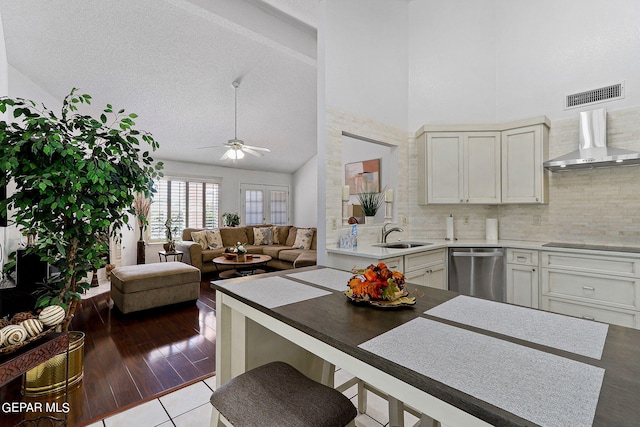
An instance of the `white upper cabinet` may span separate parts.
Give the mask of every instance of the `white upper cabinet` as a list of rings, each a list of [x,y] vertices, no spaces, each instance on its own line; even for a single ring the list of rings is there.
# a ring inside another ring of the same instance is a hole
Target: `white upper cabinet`
[[[546,203],[548,191],[548,174],[544,169],[542,165],[547,152],[548,142],[548,128],[542,124],[538,125],[506,130],[502,132],[502,203]]]
[[[547,174],[543,168],[543,161],[547,155],[549,122],[546,116],[504,124],[424,126],[418,132],[417,142],[418,154],[418,203],[423,204],[491,204],[516,203],[546,203],[547,191]]]
[[[427,184],[427,203],[439,204],[468,203],[495,204],[500,202],[500,132],[435,132],[426,134]]]

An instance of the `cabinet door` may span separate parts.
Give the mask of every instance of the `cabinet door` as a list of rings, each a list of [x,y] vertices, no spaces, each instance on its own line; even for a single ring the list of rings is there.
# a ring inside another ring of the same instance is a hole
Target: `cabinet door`
[[[507,264],[506,270],[507,276],[506,291],[507,289],[507,302],[510,303],[532,308],[538,308],[539,304],[538,300],[539,288],[538,282],[539,278],[537,268],[529,266],[514,264]]]
[[[545,128],[541,125],[540,125],[502,131],[502,203],[544,203],[546,195],[546,175],[542,166],[546,139]]]
[[[442,289],[447,289],[446,280],[446,273],[445,264],[437,264],[432,266],[419,269],[405,273],[405,281],[410,284],[406,290],[411,291],[411,284],[426,286]]]
[[[500,132],[474,132],[472,133],[465,133],[464,138],[464,200],[465,203],[490,203],[488,204],[500,203],[501,199],[500,137]]]
[[[427,203],[440,203],[445,204],[460,203],[464,200],[463,193],[463,179],[464,175],[462,170],[463,164],[463,133],[433,133],[427,135],[427,145],[426,149],[427,161]]]

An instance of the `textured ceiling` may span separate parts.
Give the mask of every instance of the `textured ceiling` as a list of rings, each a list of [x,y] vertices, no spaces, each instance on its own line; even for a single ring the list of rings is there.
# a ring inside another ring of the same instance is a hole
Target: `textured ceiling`
[[[154,158],[291,173],[316,154],[316,64],[314,11],[318,1],[256,0],[111,0],[107,1],[87,0],[0,0],[0,9],[9,64],[55,97],[61,99],[75,86],[94,97],[92,109],[99,110],[108,103],[139,115],[138,126],[151,132],[161,145]],[[232,82],[239,79],[241,83],[238,93],[238,137],[247,144],[270,148],[272,152],[259,159],[249,156],[236,162],[219,160],[224,148],[200,150],[195,148],[225,143],[234,133],[234,92]]]

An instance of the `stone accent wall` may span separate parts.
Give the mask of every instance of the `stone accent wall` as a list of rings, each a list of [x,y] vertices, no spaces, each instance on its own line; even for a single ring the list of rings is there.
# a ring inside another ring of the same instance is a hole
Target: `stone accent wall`
[[[400,224],[403,218],[408,218],[409,186],[403,184],[408,182],[408,142],[409,136],[407,132],[388,125],[365,118],[349,112],[339,110],[331,107],[327,107],[326,114],[327,137],[326,158],[326,237],[327,246],[337,245],[340,235],[350,233],[351,227],[342,227],[342,182],[344,174],[344,167],[342,163],[342,131],[394,145],[398,151],[398,165],[390,171],[381,170],[381,174],[390,173],[398,173],[398,189],[394,188],[393,220],[394,224]],[[358,225],[358,243],[374,243],[380,240],[382,224],[368,226]],[[395,239],[404,238],[410,235],[406,232],[393,234]]]
[[[640,166],[619,167],[550,173],[549,190],[549,203],[545,205],[447,205],[425,206],[418,205],[415,198],[417,194],[417,148],[414,140],[409,139],[409,192],[412,196],[409,208],[409,229],[412,237],[429,238],[442,238],[445,234],[445,217],[454,214],[456,237],[471,239],[478,238],[483,239],[485,235],[485,218],[499,218],[499,237],[503,239],[578,242],[618,245],[640,245]],[[612,146],[640,151],[640,107],[608,112],[608,143]],[[578,137],[578,113],[575,118],[551,122],[549,148],[550,159],[577,149]],[[463,223],[468,216],[468,224]]]

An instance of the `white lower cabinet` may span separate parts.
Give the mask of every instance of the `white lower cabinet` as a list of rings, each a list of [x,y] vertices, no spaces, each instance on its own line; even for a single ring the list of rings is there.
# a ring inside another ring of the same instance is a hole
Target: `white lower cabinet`
[[[589,320],[592,320],[634,328],[640,329],[640,325],[638,322],[638,312],[626,310],[618,310],[592,304],[580,303],[574,301],[552,298],[546,296],[542,296],[541,301],[541,309],[557,313],[578,317]]]
[[[635,256],[588,254],[581,252],[545,252],[541,256],[541,308],[550,311],[630,327],[639,328],[638,317],[640,313],[640,257]]]
[[[507,294],[507,302],[510,303],[532,308],[539,308],[538,298],[539,288],[538,284],[539,278],[538,268],[530,266],[511,264],[507,264],[506,268],[507,284],[506,290]]]
[[[447,289],[446,258],[446,249],[436,249],[438,250],[427,251],[409,255],[405,255],[404,260],[406,282],[413,284],[438,288],[441,289]]]
[[[363,269],[372,264],[375,265],[380,261],[384,261],[388,268],[394,271],[404,272],[404,257],[401,256],[397,257],[381,259],[377,258],[371,258],[340,253],[328,253],[328,266],[339,270],[350,271],[355,268],[358,269]]]
[[[446,272],[446,268],[444,263],[433,265],[433,266],[412,271],[405,274],[406,283],[432,287],[447,290]]]
[[[539,308],[539,269],[538,267],[539,259],[537,250],[514,249],[508,248],[506,252],[506,292],[507,302],[510,303],[532,308]]]

